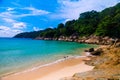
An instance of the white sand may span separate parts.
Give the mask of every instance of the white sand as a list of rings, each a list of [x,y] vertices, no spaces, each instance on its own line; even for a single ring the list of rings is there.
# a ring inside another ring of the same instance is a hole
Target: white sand
[[[85,57],[81,58],[74,58],[68,59],[58,63],[47,66],[34,70],[18,74],[14,75],[15,74],[9,75],[7,76],[2,78],[2,80],[60,80],[62,78],[71,76],[75,74],[76,73],[78,73],[88,71],[93,69],[93,66],[89,66],[83,63],[85,62],[82,60],[89,60],[89,59],[88,57]]]
[[[79,73],[91,70],[92,68],[93,70],[93,67],[83,64],[85,63],[80,63],[80,64],[68,67],[62,69],[54,72],[43,77],[39,79],[35,79],[38,80],[60,80],[61,78],[73,76],[73,74],[78,73]]]

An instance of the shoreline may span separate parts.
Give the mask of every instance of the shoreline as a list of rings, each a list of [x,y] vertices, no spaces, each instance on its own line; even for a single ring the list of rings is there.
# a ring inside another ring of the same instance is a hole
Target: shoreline
[[[52,62],[47,63],[42,65],[35,66],[30,68],[19,70],[17,71],[4,74],[1,76],[0,75],[0,79],[2,77],[6,77],[6,76],[19,74],[28,72],[39,69],[40,68],[46,67],[52,65],[59,63],[65,60],[67,60],[73,58],[78,58],[87,57],[85,56],[64,56],[63,58],[56,60]]]
[[[71,47],[69,49],[69,45],[68,48],[64,49],[60,49],[61,50],[65,50],[61,52],[58,52],[58,56],[56,56],[57,50],[53,50],[52,50],[53,48],[54,49],[54,45],[51,51],[53,53],[55,51],[55,55],[51,56],[53,55],[50,56],[53,58],[49,58],[49,55],[48,58],[44,58],[43,56],[44,61],[45,59],[45,63],[41,60],[39,61],[40,56],[39,58],[38,56],[38,63],[36,58],[36,62],[34,62],[34,63],[30,65],[25,65],[24,67],[24,61],[21,59],[22,57],[21,55],[21,58],[17,59],[12,61],[14,62],[17,62],[19,64],[17,66],[16,64],[12,66],[12,65],[8,65],[6,69],[6,66],[1,67],[0,76],[1,77],[13,74],[19,72],[29,69],[31,69],[31,68],[46,64],[47,62],[47,64],[57,60],[61,58],[64,58],[62,57],[69,55],[67,56],[72,55],[70,56],[77,55],[81,55],[80,52],[81,54],[84,50],[85,49],[90,48],[92,46],[93,47],[91,44],[90,46],[86,44],[82,44],[86,46],[81,48],[81,44],[75,43],[70,42],[65,42],[65,44],[68,44],[70,43]],[[7,60],[9,62],[9,57],[8,55],[8,59],[5,59],[5,60],[2,58],[0,59],[4,60],[1,62],[5,64]],[[33,59],[31,60],[27,59],[26,62],[27,64],[30,60],[30,62],[35,60],[35,59],[31,57]],[[73,47],[73,50],[71,50],[73,45],[71,44],[74,44],[78,46]],[[34,55],[34,48],[37,49],[35,47],[33,46],[34,47],[33,49],[33,53]],[[36,53],[41,53],[36,50],[35,54]],[[31,49],[32,49],[32,46],[30,50],[28,48],[29,53]],[[22,53],[18,51],[19,55],[20,53],[23,54],[25,53]],[[35,41],[36,42],[41,43],[39,41]],[[51,41],[49,42],[48,40],[47,42],[51,43]],[[78,48],[79,46],[78,45],[80,45],[80,48]],[[22,62],[17,61],[19,62],[16,61],[19,60]],[[58,47],[58,51],[59,49],[60,47]],[[67,49],[69,50],[71,51],[67,51]],[[11,60],[10,64],[12,63],[12,62]],[[33,40],[29,40],[32,41],[34,42]],[[56,43],[58,42],[56,41],[55,41]],[[64,44],[62,45],[63,47],[64,45]],[[14,43],[14,38],[13,41]],[[11,44],[13,45],[12,42]],[[16,52],[15,53],[17,56]],[[39,62],[41,61],[42,63]],[[20,69],[19,67],[20,64]],[[8,38],[7,40],[9,40]],[[20,49],[22,49],[21,47]],[[10,53],[12,53],[11,51]],[[23,67],[21,67],[22,65]],[[21,39],[20,40],[21,42]],[[64,56],[61,56],[62,55]]]
[[[22,68],[22,69],[11,72],[4,74],[0,75],[0,79],[2,77],[6,77],[10,75],[14,75],[28,72],[39,69],[40,68],[46,67],[51,65],[58,64],[66,60],[72,59],[75,58],[75,59],[80,58],[85,58],[86,56],[86,51],[85,54],[81,54],[81,56],[79,55],[64,55],[63,57],[53,61],[49,62],[45,64],[40,65],[36,65],[32,67],[27,67],[29,68],[25,67],[27,68]]]
[[[72,42],[83,43],[90,44],[103,45],[112,45],[112,44],[120,41],[120,39],[118,38],[114,38],[106,36],[105,37],[101,36],[97,36],[93,35],[88,36],[80,37],[76,35],[72,35],[68,37],[64,36],[61,36],[57,38],[51,38],[43,37],[37,36],[39,37],[34,38],[34,40],[49,40],[62,41]]]
[[[76,70],[74,70],[70,71],[72,72],[71,75],[70,74],[68,75],[63,71],[71,70],[71,68],[74,69],[78,69],[76,68],[80,69],[80,66],[82,69],[83,65],[85,67],[87,67],[87,69],[84,69],[80,71],[81,70],[77,70],[79,72],[85,72],[87,70],[92,70],[93,68],[93,66],[89,66],[85,64],[84,65],[84,60],[88,60],[88,57],[84,56],[75,56],[77,57],[72,56],[74,57],[69,57],[61,59],[51,63],[44,65],[32,68],[33,69],[30,69],[16,73],[12,74],[2,77],[2,80],[27,80],[25,79],[30,80],[38,80],[36,79],[41,80],[50,80],[48,79],[44,79],[51,76],[48,75],[55,75],[56,71],[58,73],[62,73],[60,78],[68,76],[72,76],[74,73],[77,73]],[[65,74],[67,75],[63,75],[63,73]],[[54,80],[53,78],[52,80]]]

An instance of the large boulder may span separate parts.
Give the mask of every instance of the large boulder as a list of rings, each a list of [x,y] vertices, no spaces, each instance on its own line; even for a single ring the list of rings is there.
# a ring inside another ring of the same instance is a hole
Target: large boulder
[[[91,54],[96,56],[101,55],[102,51],[103,52],[102,48],[100,48],[95,51],[91,52]]]
[[[94,52],[94,48],[90,48],[89,51],[90,52]]]

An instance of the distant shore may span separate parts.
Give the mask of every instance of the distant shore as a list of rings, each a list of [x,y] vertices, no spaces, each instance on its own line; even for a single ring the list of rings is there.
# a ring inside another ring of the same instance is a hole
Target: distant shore
[[[75,73],[88,71],[93,69],[94,68],[93,66],[89,66],[84,63],[84,60],[89,60],[89,58],[87,57],[73,57],[71,58],[67,58],[69,59],[65,58],[64,60],[57,63],[42,67],[37,69],[22,73],[23,72],[16,74],[9,75],[7,76],[2,78],[2,80],[58,80],[62,78],[71,76]]]
[[[106,36],[105,37],[99,36],[92,36],[94,35],[89,36],[85,37],[87,36],[80,37],[75,35],[73,35],[68,37],[64,36],[60,36],[59,38],[53,38],[39,37],[34,38],[37,40],[51,40],[64,41],[73,42],[84,43],[91,44],[104,45],[113,45],[113,43],[120,42],[120,39],[118,38],[113,38]]]

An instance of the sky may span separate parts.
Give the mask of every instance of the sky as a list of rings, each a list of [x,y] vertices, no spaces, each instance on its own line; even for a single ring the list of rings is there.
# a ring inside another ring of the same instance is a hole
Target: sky
[[[108,7],[114,6],[115,5],[120,2],[120,0],[0,0],[0,37],[12,37],[17,34],[22,32],[26,32],[42,30],[46,28],[55,28],[60,23],[64,23],[69,20],[76,19],[79,17],[80,13],[93,10],[100,11]]]

